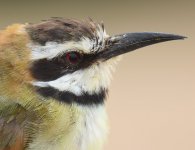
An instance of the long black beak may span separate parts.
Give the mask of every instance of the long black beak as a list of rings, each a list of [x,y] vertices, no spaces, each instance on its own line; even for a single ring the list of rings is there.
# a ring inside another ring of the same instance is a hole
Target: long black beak
[[[161,33],[145,32],[141,32],[143,33],[128,33],[111,37],[107,40],[106,46],[105,49],[98,54],[99,59],[106,60],[114,57],[143,47],[154,44],[162,42],[174,40],[178,40],[186,38],[187,37],[177,35]]]

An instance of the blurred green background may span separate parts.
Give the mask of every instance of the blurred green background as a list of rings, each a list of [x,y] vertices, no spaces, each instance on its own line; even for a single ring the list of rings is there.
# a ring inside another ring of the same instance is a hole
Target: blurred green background
[[[120,62],[114,75],[114,79],[110,89],[110,95],[107,104],[111,127],[108,141],[105,147],[105,150],[176,150],[194,150],[195,148],[195,68],[195,0],[159,0],[111,1],[102,1],[98,0],[94,1],[83,1],[41,0],[27,0],[23,1],[19,0],[12,1],[8,0],[0,0],[0,28],[3,29],[9,24],[18,23],[27,23],[25,22],[35,23],[51,17],[60,17],[80,19],[84,19],[90,17],[99,22],[103,21],[107,30],[110,35],[128,32],[145,31],[168,32],[187,36],[188,39],[181,41],[176,41],[168,42],[144,48],[128,54]]]

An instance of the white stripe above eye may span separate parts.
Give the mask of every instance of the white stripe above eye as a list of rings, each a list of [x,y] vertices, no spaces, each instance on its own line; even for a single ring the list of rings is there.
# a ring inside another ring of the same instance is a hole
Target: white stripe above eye
[[[28,45],[27,45],[31,50],[31,60],[37,60],[47,58],[47,59],[51,59],[57,56],[65,53],[69,51],[82,51],[82,53],[91,53],[91,51],[94,45],[95,44],[93,40],[91,40],[88,38],[83,37],[82,40],[77,42],[73,41],[69,41],[61,44],[56,42],[47,42],[44,46],[40,45],[37,45],[32,43]]]
[[[105,41],[109,36],[103,28],[99,25],[98,25],[96,33],[97,38],[93,39],[88,39],[90,38],[86,37],[83,36],[80,41],[68,41],[63,43],[51,42],[53,41],[46,42],[46,44],[44,46],[39,44],[31,43],[27,45],[30,50],[31,48],[31,60],[37,60],[47,58],[47,59],[51,59],[59,55],[61,55],[69,51],[81,51],[82,53],[86,53],[86,54],[98,51],[101,51],[102,49],[105,45]]]

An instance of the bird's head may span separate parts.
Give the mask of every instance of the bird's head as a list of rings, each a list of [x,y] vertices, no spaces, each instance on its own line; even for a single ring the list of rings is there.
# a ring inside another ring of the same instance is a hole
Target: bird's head
[[[103,52],[109,45],[112,40],[108,40],[109,36],[107,35],[105,30],[103,24],[97,24],[91,20],[85,21],[78,21],[74,20],[64,19],[55,18],[41,23],[40,24],[30,25],[27,29],[33,42],[29,46],[32,51],[31,57],[33,62],[30,68],[32,75],[36,80],[33,84],[38,90],[37,91],[44,96],[52,97],[58,100],[63,101],[70,103],[75,102],[83,104],[89,104],[102,103],[106,95],[108,87],[110,82],[111,76],[115,61],[106,61],[107,58],[103,56]]]
[[[113,36],[109,36],[106,32],[103,24],[98,24],[92,21],[93,20],[81,21],[57,18],[52,18],[54,19],[47,20],[37,24],[28,24],[25,28],[30,38],[30,43],[28,43],[28,47],[30,50],[30,60],[31,58],[29,69],[33,79],[32,83],[39,93],[45,97],[51,97],[57,100],[69,103],[77,103],[85,105],[98,104],[103,103],[107,92],[113,70],[117,61],[118,56],[142,47],[161,42],[185,38],[177,35],[158,33],[129,33]]]

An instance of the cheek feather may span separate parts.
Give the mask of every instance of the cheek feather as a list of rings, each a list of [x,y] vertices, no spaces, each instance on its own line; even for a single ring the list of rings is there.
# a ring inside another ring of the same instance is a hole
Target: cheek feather
[[[74,73],[67,74],[55,80],[42,82],[43,81],[37,81],[33,83],[34,85],[42,87],[52,87],[60,91],[68,91],[75,94],[76,95],[82,95],[82,93],[86,92],[90,94],[97,93],[103,89],[108,89],[112,75],[112,71],[113,71],[115,67],[116,61],[110,61],[102,63],[96,64],[95,64],[87,68],[73,72]]]
[[[83,70],[79,70],[73,73],[65,75],[55,80],[46,82],[38,81],[36,81],[32,83],[36,88],[38,93],[45,97],[51,97],[59,101],[65,102],[67,103],[71,103],[75,102],[84,105],[88,105],[101,104],[103,103],[105,99],[107,94],[107,90],[110,83],[110,79],[112,70],[113,70],[112,65],[107,65],[103,63],[101,64],[97,64]]]

